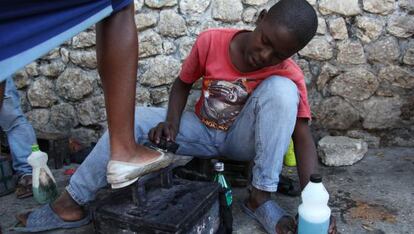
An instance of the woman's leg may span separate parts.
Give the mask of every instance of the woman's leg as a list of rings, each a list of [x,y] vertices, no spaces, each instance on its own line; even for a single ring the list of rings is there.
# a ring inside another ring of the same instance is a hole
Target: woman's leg
[[[146,148],[137,144],[134,140],[134,117],[135,95],[137,74],[138,56],[138,40],[136,27],[134,19],[134,6],[131,4],[97,24],[96,31],[98,70],[102,81],[105,99],[107,114],[111,155],[112,160],[133,162],[140,163],[150,161],[159,156],[158,152]]]

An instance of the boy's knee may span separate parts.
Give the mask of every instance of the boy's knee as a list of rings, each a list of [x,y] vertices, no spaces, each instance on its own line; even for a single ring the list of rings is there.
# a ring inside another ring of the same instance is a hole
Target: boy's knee
[[[259,97],[263,97],[271,102],[275,102],[279,104],[285,104],[290,106],[293,105],[297,105],[299,101],[299,94],[298,89],[295,83],[291,80],[287,78],[279,76],[271,76],[262,82],[259,87]]]
[[[296,84],[290,79],[285,77],[279,76],[274,76],[276,75],[272,76],[271,76],[262,82],[266,87],[267,85],[268,90],[274,93],[279,93],[277,94],[284,93],[288,93],[288,92],[297,94],[298,90]]]

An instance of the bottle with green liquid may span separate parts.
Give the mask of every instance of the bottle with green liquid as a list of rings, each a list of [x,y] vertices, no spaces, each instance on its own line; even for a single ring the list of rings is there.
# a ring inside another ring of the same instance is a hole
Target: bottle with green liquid
[[[232,205],[233,201],[232,192],[230,185],[226,179],[223,173],[224,171],[224,163],[220,162],[216,162],[214,165],[215,172],[214,181],[220,184],[219,198],[220,206],[221,228],[221,233],[232,233],[233,216],[232,215]]]
[[[47,166],[48,156],[45,152],[41,152],[38,145],[32,145],[32,152],[28,159],[28,163],[33,167],[32,174],[32,183],[33,195],[35,199],[38,203],[43,204],[48,203],[53,201],[57,198],[58,194],[56,182],[51,171]]]

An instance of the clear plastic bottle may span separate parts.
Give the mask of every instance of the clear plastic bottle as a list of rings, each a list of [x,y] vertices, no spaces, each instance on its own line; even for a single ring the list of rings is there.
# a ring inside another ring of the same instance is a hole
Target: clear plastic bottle
[[[58,194],[56,183],[52,173],[47,165],[48,156],[45,152],[41,152],[38,145],[32,145],[32,152],[28,159],[28,163],[33,167],[32,174],[32,183],[33,195],[36,201],[42,204],[48,203],[53,201],[57,198]]]
[[[302,203],[299,207],[298,211],[299,215],[298,234],[327,234],[328,232],[331,211],[328,205],[329,195],[322,183],[322,179],[321,175],[317,174],[312,174],[310,180],[302,192]]]

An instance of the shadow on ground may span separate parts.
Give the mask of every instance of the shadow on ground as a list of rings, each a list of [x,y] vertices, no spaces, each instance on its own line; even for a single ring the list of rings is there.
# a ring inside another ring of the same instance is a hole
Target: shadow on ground
[[[339,233],[385,233],[390,234],[411,233],[414,228],[414,215],[412,211],[414,207],[414,148],[386,148],[370,150],[363,160],[352,166],[342,167],[321,167],[321,171],[324,177],[324,183],[330,194],[330,205],[333,214],[337,219]],[[0,223],[3,233],[14,233],[7,230],[16,223],[15,214],[34,208],[38,206],[32,197],[22,200],[15,199],[14,193],[0,198]],[[235,203],[233,208],[234,220],[234,233],[245,234],[257,234],[264,233],[263,229],[253,220],[241,212],[239,204],[247,198],[246,189],[234,188]],[[274,198],[291,214],[295,215],[300,201],[299,197],[294,198],[276,194]],[[45,233],[93,233],[93,225],[90,224],[81,228],[66,230],[56,230]],[[63,175],[63,169],[54,171],[59,187],[63,189],[69,178]],[[296,170],[291,168],[284,168],[284,174],[298,181]]]

